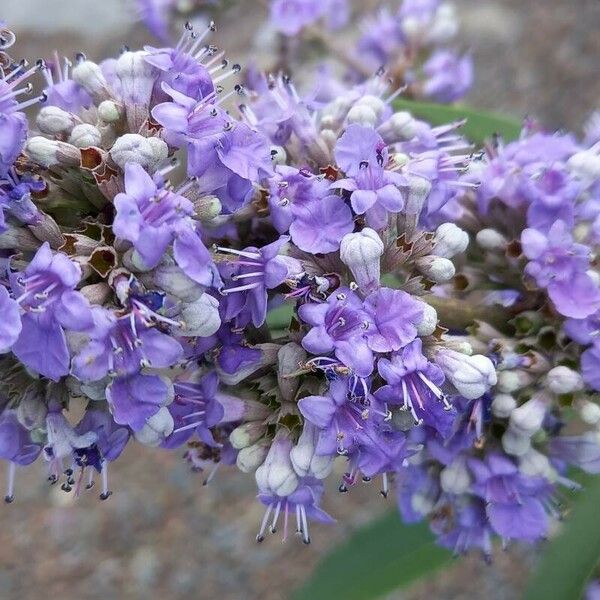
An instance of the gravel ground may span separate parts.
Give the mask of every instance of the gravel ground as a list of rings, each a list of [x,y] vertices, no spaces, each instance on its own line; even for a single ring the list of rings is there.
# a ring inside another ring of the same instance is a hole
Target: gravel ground
[[[324,506],[340,520],[336,527],[315,527],[310,549],[292,540],[283,545],[274,537],[258,547],[253,540],[261,516],[252,478],[223,470],[211,486],[203,487],[201,477],[190,474],[178,455],[131,446],[110,472],[114,494],[106,503],[99,503],[95,494],[88,494],[77,501],[46,484],[42,464],[19,472],[16,503],[0,508],[0,598],[27,600],[40,597],[90,600],[112,598],[248,600],[276,600],[289,598],[289,591],[304,580],[328,549],[357,527],[383,511],[392,503],[381,500],[373,487],[365,485],[340,498],[332,489]],[[464,23],[462,40],[476,57],[478,82],[468,101],[476,106],[520,115],[535,114],[552,127],[579,127],[587,115],[599,105],[600,3],[596,0],[456,0]],[[84,48],[96,57],[115,52],[126,41],[132,45],[145,39],[140,27],[131,31],[132,15],[121,19],[124,3],[119,0],[52,0],[52,20],[46,0],[3,1],[2,15],[19,34],[18,52],[34,58],[55,48],[67,55]],[[515,549],[499,554],[490,567],[474,556],[457,562],[449,569],[429,578],[406,593],[389,595],[394,599],[449,599],[484,598],[499,600],[517,597],[533,560],[532,553]],[[251,34],[252,10],[221,25],[221,44],[242,55]],[[259,5],[246,0],[243,10]]]

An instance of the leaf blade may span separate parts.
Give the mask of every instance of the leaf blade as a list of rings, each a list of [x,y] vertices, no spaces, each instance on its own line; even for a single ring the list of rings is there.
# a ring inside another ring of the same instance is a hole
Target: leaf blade
[[[322,561],[309,581],[293,595],[294,600],[330,600],[334,598],[344,598],[344,600],[371,600],[389,592],[412,583],[425,574],[441,567],[452,559],[450,552],[436,545],[433,537],[425,523],[414,525],[404,525],[396,511],[392,511],[368,526],[360,529],[346,542],[332,552]]]
[[[586,480],[586,485],[575,505],[561,533],[545,550],[538,566],[530,580],[523,596],[524,600],[571,600],[581,597],[585,584],[600,559],[600,528],[597,524],[598,505],[600,507],[600,480],[589,476]]]
[[[471,142],[482,143],[496,133],[503,137],[504,141],[511,141],[516,139],[520,136],[521,125],[519,121],[507,116],[495,113],[474,110],[466,106],[446,105],[416,101],[400,98],[394,101],[395,110],[406,110],[415,116],[428,122],[433,125],[440,125],[463,119],[467,120],[461,131]]]

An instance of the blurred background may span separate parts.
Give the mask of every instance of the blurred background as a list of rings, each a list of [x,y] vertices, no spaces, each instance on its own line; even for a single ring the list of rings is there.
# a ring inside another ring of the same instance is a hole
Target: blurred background
[[[43,463],[18,471],[16,503],[0,507],[0,598],[52,598],[79,599],[196,598],[277,600],[289,598],[292,590],[304,581],[326,552],[360,526],[393,507],[394,499],[382,500],[375,484],[363,484],[342,496],[333,489],[327,494],[324,507],[339,520],[336,526],[317,526],[313,528],[310,548],[292,538],[283,545],[276,535],[258,546],[254,539],[263,511],[255,500],[254,478],[223,469],[209,486],[202,486],[202,475],[192,474],[180,456],[131,445],[110,471],[112,498],[101,504],[94,492],[76,500],[46,483]],[[459,39],[475,58],[475,85],[466,102],[478,108],[497,110],[517,117],[536,116],[548,127],[578,129],[592,110],[600,108],[600,1],[588,0],[455,0],[462,27]],[[32,60],[55,51],[68,56],[82,50],[97,60],[117,53],[124,43],[132,47],[156,42],[139,22],[132,4],[123,0],[0,0],[0,16],[19,36],[12,55]],[[488,598],[494,600],[517,598],[534,560],[531,554],[514,547],[505,553],[497,553],[493,565],[485,565],[478,556],[469,557],[403,592],[391,594],[389,598],[430,599]],[[260,1],[243,0],[218,23],[217,43],[242,63],[255,39],[265,12]]]

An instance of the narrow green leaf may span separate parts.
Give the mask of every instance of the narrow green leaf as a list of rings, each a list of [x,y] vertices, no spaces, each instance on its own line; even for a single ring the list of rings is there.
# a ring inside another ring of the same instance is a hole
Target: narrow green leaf
[[[585,486],[563,526],[563,530],[556,539],[551,542],[542,555],[540,562],[529,583],[524,596],[524,600],[574,600],[580,598],[586,582],[593,570],[600,561],[600,525],[598,519],[598,513],[600,505],[600,479],[587,477]]]
[[[372,600],[401,587],[405,587],[422,576],[439,568],[449,561],[451,557],[450,552],[436,545],[426,523],[404,526],[397,511],[393,511],[371,524],[359,530],[345,543],[337,548],[322,561],[309,581],[293,596],[294,600],[333,600],[339,598],[346,600]]]
[[[452,105],[444,105],[408,100],[401,98],[394,101],[394,107],[398,110],[405,110],[417,117],[435,125],[440,125],[463,119],[468,119],[462,130],[466,138],[473,142],[480,144],[496,133],[503,137],[507,142],[518,138],[522,127],[518,120],[502,115],[474,110],[468,107]]]
[[[271,331],[282,330],[286,330],[288,327],[293,314],[293,304],[289,303],[283,303],[282,305],[268,312],[266,321],[268,326]]]

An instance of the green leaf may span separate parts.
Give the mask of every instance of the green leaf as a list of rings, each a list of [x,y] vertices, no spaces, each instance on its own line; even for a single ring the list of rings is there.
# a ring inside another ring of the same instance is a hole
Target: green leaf
[[[346,600],[371,600],[401,587],[405,587],[422,576],[439,568],[451,559],[451,553],[436,545],[426,523],[404,526],[397,511],[392,511],[368,526],[358,530],[346,543],[337,548],[320,563],[310,580],[293,596],[294,600],[333,600],[339,598]]]
[[[542,555],[539,565],[529,582],[523,600],[574,600],[581,597],[585,584],[593,570],[600,561],[600,525],[598,519],[598,512],[600,505],[600,479],[587,477],[585,486],[563,526],[563,530],[556,539],[551,542]]]
[[[273,331],[284,330],[288,328],[291,319],[293,315],[293,304],[289,303],[285,303],[280,306],[268,312],[266,322],[270,330]]]
[[[440,125],[463,119],[468,119],[462,130],[466,138],[475,143],[481,143],[498,133],[507,142],[518,138],[521,130],[521,124],[518,120],[499,114],[477,111],[467,107],[458,105],[444,105],[408,100],[401,98],[394,101],[394,107],[398,110],[405,110],[417,117],[424,120],[433,125]]]

